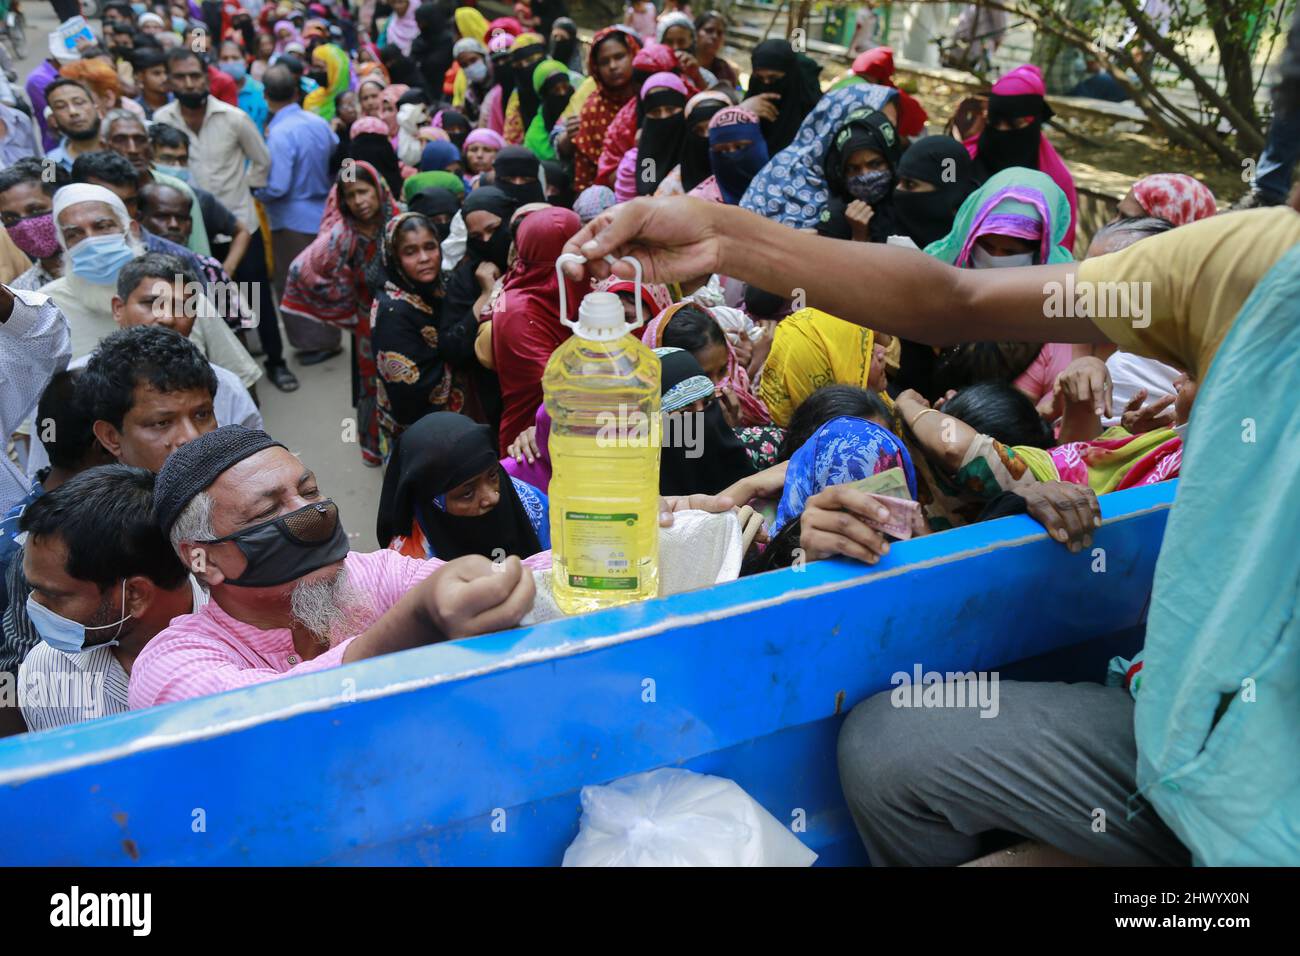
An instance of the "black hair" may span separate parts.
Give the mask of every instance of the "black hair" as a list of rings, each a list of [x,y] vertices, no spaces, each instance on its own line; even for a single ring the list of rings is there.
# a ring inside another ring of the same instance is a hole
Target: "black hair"
[[[136,385],[143,383],[163,393],[204,389],[215,398],[217,379],[211,365],[195,345],[176,331],[158,326],[137,326],[115,332],[101,340],[86,366],[84,384],[95,420],[105,420],[119,430],[133,404]]]
[[[180,130],[166,123],[154,123],[149,126],[148,131],[151,145],[156,148],[160,146],[171,149],[175,149],[184,146],[188,154],[189,142],[187,136]]]
[[[83,373],[80,368],[57,373],[47,385],[38,403],[34,424],[36,437],[43,443],[51,465],[66,468],[75,468],[79,466],[96,440],[92,428],[94,420],[87,403],[84,391],[79,384]]]
[[[67,86],[72,86],[77,88],[84,92],[90,99],[92,103],[96,102],[95,97],[89,86],[80,80],[62,76],[48,83],[42,92],[47,102],[54,91]]]
[[[933,393],[941,395],[952,389],[961,389],[978,383],[992,381],[1010,383],[1026,371],[1039,354],[1043,345],[1032,343],[976,342],[944,348],[936,358],[933,376]]]
[[[1134,242],[1169,231],[1175,227],[1173,223],[1160,217],[1147,216],[1143,217],[1121,217],[1100,227],[1093,236],[1091,242],[1106,236],[1125,234],[1135,236],[1129,242]]]
[[[133,53],[146,49],[151,52],[163,53],[162,48],[156,37],[148,33],[138,32],[133,35]],[[159,58],[159,62],[165,62],[165,56]]]
[[[100,19],[107,25],[106,14],[111,10],[121,13],[128,18],[129,22],[134,23],[136,19],[135,13],[130,4],[121,0],[110,0],[100,9]]]
[[[159,47],[137,46],[130,57],[135,72],[142,72],[160,65],[166,66],[167,60],[165,52]]]
[[[399,107],[405,105],[412,104],[429,105],[429,98],[423,89],[413,88],[404,93],[398,100],[396,105]]]
[[[1041,417],[1032,401],[1012,385],[1001,382],[984,382],[964,388],[942,406],[941,413],[960,420],[982,434],[986,434],[1006,446],[1054,447],[1055,441],[1051,427]]]
[[[0,193],[4,193],[18,185],[33,182],[38,183],[47,196],[53,196],[59,183],[47,180],[44,172],[46,167],[43,161],[34,157],[23,157],[8,167],[0,170]]]
[[[706,25],[713,20],[717,20],[722,22],[725,29],[729,24],[726,18],[720,11],[710,9],[703,12],[695,17],[694,26],[697,34]]]
[[[188,573],[153,518],[154,475],[146,469],[117,464],[89,468],[28,505],[20,520],[20,529],[36,538],[57,534],[67,546],[68,556],[65,569],[72,578],[96,584],[101,593],[125,578],[141,575],[165,590],[175,590],[185,583]]]
[[[299,89],[299,82],[292,71],[278,63],[264,70],[262,79],[265,99],[275,102],[290,102],[296,99]]]
[[[207,62],[204,55],[186,46],[179,46],[166,51],[166,61],[170,72],[174,66],[186,60],[193,58],[199,63],[200,67],[206,70]]]
[[[752,551],[743,558],[740,573],[742,577],[790,567],[794,564],[801,539],[801,517],[796,517],[783,526],[779,533],[773,537],[761,552]]]
[[[892,415],[882,399],[872,391],[848,384],[831,384],[817,389],[795,409],[788,423],[785,437],[778,452],[777,462],[786,461],[827,422],[839,417],[852,417],[875,420],[890,427]]]
[[[202,282],[188,269],[183,261],[174,255],[163,253],[147,253],[129,262],[120,270],[117,278],[116,291],[118,296],[125,301],[144,279],[161,279],[173,283],[179,276],[186,285],[194,281],[202,289]]]
[[[750,284],[746,289],[744,295],[744,302],[745,310],[752,318],[763,319],[780,317],[786,313],[788,308],[788,300],[781,296],[761,289]]]
[[[726,346],[726,337],[721,327],[714,318],[697,306],[688,305],[679,309],[663,329],[662,343],[664,347],[679,348],[694,353],[715,344]]]
[[[72,180],[76,183],[85,183],[91,178],[117,186],[130,186],[138,184],[139,176],[133,164],[123,156],[111,150],[99,150],[78,156],[72,167]]]
[[[282,65],[292,73],[298,81],[301,79],[305,71],[305,66],[302,60],[295,56],[290,54],[283,54],[276,59],[276,65]]]

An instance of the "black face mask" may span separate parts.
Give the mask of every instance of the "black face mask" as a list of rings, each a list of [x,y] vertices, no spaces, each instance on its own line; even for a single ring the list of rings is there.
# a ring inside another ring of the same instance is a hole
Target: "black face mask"
[[[323,88],[328,87],[328,74],[324,70],[312,71],[306,75],[319,86]]]
[[[1007,168],[1017,166],[1037,170],[1041,135],[1041,121],[1036,121],[1020,129],[998,130],[989,124],[980,135],[977,148],[976,163],[985,177]]]
[[[951,230],[955,214],[951,198],[942,191],[918,193],[901,191],[896,189],[893,194],[893,204],[903,227],[916,244],[923,249],[928,244],[944,237]]]
[[[337,505],[331,500],[326,500],[202,544],[235,543],[247,560],[247,567],[239,578],[227,578],[225,583],[243,587],[273,587],[293,581],[345,558],[350,549],[347,537],[339,519]]]
[[[210,93],[206,92],[177,92],[175,96],[182,106],[192,109],[197,109],[205,106]]]
[[[430,221],[440,242],[446,241],[450,235],[451,225],[451,221],[443,222],[431,219]]]
[[[551,53],[551,58],[568,65],[575,49],[576,45],[576,38],[566,36],[565,39],[553,42]]]
[[[492,262],[504,273],[507,267],[509,251],[512,239],[510,229],[507,222],[503,221],[494,232],[491,238],[485,242],[481,240],[467,240],[467,247],[472,251],[482,260]]]
[[[547,200],[539,180],[530,180],[524,183],[508,183],[499,178],[494,185],[519,205],[544,202]]]

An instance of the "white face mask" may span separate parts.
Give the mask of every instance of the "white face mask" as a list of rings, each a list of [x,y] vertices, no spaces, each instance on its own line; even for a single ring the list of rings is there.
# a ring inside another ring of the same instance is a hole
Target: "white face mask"
[[[970,263],[972,268],[979,269],[1007,268],[1033,265],[1035,256],[1032,252],[1001,256],[993,256],[977,243],[970,249]]]

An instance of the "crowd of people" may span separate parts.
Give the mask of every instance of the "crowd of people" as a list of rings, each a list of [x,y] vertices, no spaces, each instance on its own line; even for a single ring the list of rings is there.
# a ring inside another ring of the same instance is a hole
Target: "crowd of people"
[[[889,48],[866,49],[840,77],[781,38],[731,60],[723,14],[634,0],[621,21],[584,36],[559,0],[521,0],[502,18],[448,0],[108,3],[102,5],[96,41],[59,42],[25,81],[33,115],[0,105],[0,259],[12,266],[0,291],[0,423],[10,447],[0,466],[0,667],[26,689],[20,713],[0,715],[1,732],[41,730],[515,625],[533,604],[533,569],[549,567],[550,420],[541,384],[550,354],[572,334],[558,313],[593,290],[615,293],[661,363],[663,415],[696,420],[700,443],[661,449],[662,512],[754,506],[768,525],[744,559],[745,575],[837,555],[875,564],[895,541],[1012,514],[1028,514],[1072,552],[1087,548],[1101,519],[1097,495],[1179,477],[1198,391],[1246,299],[1300,236],[1300,218],[1289,207],[1222,213],[1206,185],[1178,171],[1139,178],[1104,227],[1084,236],[1073,177],[1042,129],[1052,114],[1039,67],[1027,63],[998,78],[964,142],[938,131],[925,103],[897,87]],[[981,831],[1006,828],[1104,862],[1181,862],[1190,839],[1169,810],[1135,817],[1104,850],[1082,838],[1047,779],[1026,781],[1013,801],[960,791],[962,811],[938,769],[983,723],[934,729],[930,754],[908,744],[923,714],[888,710],[876,697],[854,710],[840,740],[841,775],[857,825],[876,862],[957,862],[975,856]],[[258,389],[297,390],[295,372],[347,352],[357,454],[385,475],[375,514],[379,552],[351,551],[325,476],[264,430]],[[1132,716],[1145,669],[1141,656],[1086,700],[1026,684],[1019,722],[979,748],[1056,769],[1036,732],[1046,723],[1104,756],[1092,770],[1125,796],[1139,787]],[[1077,278],[1155,284],[1136,315],[1049,320],[1044,288]],[[88,707],[39,693],[63,676],[91,677],[102,690]],[[636,254],[647,266],[644,284],[602,263],[605,253]],[[591,261],[556,272],[563,251]]]

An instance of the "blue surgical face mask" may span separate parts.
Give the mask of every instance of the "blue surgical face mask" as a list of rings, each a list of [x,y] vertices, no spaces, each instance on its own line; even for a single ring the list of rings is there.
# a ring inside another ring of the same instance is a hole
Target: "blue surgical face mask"
[[[163,175],[175,178],[187,183],[191,182],[191,173],[188,167],[183,167],[169,166],[155,163],[153,166],[154,171]]]
[[[60,615],[36,602],[33,595],[27,596],[26,607],[29,618],[42,640],[55,649],[67,653],[80,653],[100,647],[109,647],[119,644],[120,633],[125,622],[134,616],[125,612],[125,579],[122,583],[122,616],[119,621],[107,625],[88,627]],[[116,627],[113,637],[108,641],[87,646],[86,642],[87,632],[103,630]]]
[[[238,84],[242,82],[246,75],[246,64],[242,61],[230,61],[226,62],[222,62],[218,65],[221,72],[227,75]]]
[[[133,2],[131,5],[132,10],[138,17],[146,12],[147,8],[146,4],[137,2]]]
[[[183,35],[188,26],[188,20],[183,17],[171,17],[172,29],[175,32]]]
[[[466,78],[471,82],[476,83],[482,82],[487,77],[488,69],[486,64],[482,60],[478,60],[465,67]]]
[[[873,205],[883,199],[888,193],[892,185],[893,175],[889,170],[879,170],[851,177],[846,182],[847,191],[855,198]]]
[[[129,246],[124,232],[85,238],[68,252],[73,273],[80,278],[97,285],[110,285],[114,283],[121,268],[136,256]]]

